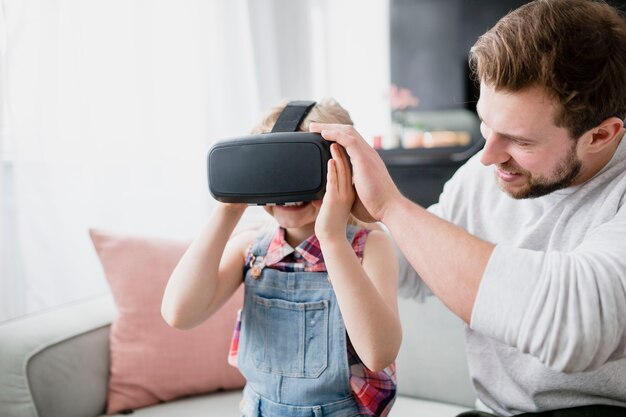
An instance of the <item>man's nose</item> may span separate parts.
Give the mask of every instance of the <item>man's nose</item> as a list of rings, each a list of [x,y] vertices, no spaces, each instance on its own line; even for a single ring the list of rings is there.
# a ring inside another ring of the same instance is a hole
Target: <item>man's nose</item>
[[[507,150],[507,140],[494,132],[489,132],[489,135],[484,135],[486,140],[481,158],[481,163],[486,166],[497,164],[501,164],[507,162],[511,157]]]

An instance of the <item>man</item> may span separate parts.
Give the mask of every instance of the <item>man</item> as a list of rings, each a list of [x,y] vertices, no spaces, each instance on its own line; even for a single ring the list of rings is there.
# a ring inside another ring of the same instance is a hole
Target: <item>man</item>
[[[409,201],[399,193],[378,154],[349,126],[312,124],[310,129],[344,146],[351,158],[355,186],[362,205],[354,211],[385,224],[413,269],[420,275],[401,274],[402,285],[416,296],[430,290],[467,323],[466,342],[471,378],[478,398],[476,415],[513,415],[568,409],[539,416],[626,416],[626,361],[626,146],[624,123],[626,112],[626,23],[623,14],[604,3],[584,0],[537,0],[511,12],[478,40],[471,51],[470,63],[481,86],[477,107],[486,143],[484,149],[460,169],[446,185],[438,203],[427,210]]]

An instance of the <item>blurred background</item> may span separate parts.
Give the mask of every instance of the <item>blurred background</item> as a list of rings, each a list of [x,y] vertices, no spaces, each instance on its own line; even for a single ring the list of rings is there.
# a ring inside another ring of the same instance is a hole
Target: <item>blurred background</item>
[[[92,228],[123,234],[161,237],[190,241],[201,228],[215,203],[208,193],[205,158],[212,141],[247,133],[267,108],[283,100],[334,97],[350,112],[358,130],[380,152],[402,191],[425,206],[435,201],[443,183],[482,144],[475,115],[476,88],[467,71],[467,52],[476,39],[508,11],[526,2],[505,0],[211,0],[0,0],[0,321],[6,320],[109,291],[87,231]],[[266,217],[259,207],[248,210],[243,222],[254,222]]]
[[[1,274],[0,279],[0,321],[109,291],[88,234],[89,227],[118,233],[191,240],[202,226],[215,203],[208,193],[205,157],[214,140],[248,133],[264,111],[284,99],[318,99],[331,95],[350,111],[359,128],[367,135],[388,124],[389,49],[387,0],[364,2],[353,0],[331,1],[309,0],[0,0],[0,197]],[[257,207],[247,213],[245,222],[266,215]]]

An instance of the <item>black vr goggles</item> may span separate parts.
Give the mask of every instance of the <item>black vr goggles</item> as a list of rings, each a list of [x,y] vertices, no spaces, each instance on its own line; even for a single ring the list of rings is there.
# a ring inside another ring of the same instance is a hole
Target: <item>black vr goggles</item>
[[[213,145],[207,154],[207,166],[209,189],[212,196],[222,202],[264,205],[316,200],[322,198],[325,192],[328,161],[331,157],[330,144],[317,133],[297,132],[298,127],[315,103],[311,101],[291,101],[283,110],[270,133],[239,137],[220,141]]]

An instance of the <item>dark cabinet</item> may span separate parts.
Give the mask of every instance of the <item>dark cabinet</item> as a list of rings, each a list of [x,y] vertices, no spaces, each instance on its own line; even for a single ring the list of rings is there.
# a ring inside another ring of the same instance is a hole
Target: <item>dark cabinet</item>
[[[432,148],[379,150],[379,153],[384,161],[391,176],[402,193],[413,201],[425,207],[437,202],[440,194],[446,181],[472,156],[482,148],[485,141],[481,138],[475,138],[468,147],[442,148]]]
[[[480,132],[480,122],[477,116],[469,110],[459,109],[429,112],[406,112],[402,118],[408,126],[416,123],[425,130],[424,135],[433,137],[460,134],[470,138],[463,146],[452,146],[436,147],[434,142],[423,141],[423,145],[432,147],[426,147],[383,149],[378,151],[386,165],[394,181],[403,194],[419,204],[426,207],[436,202],[446,181],[454,174],[456,170],[483,147],[484,141]]]

